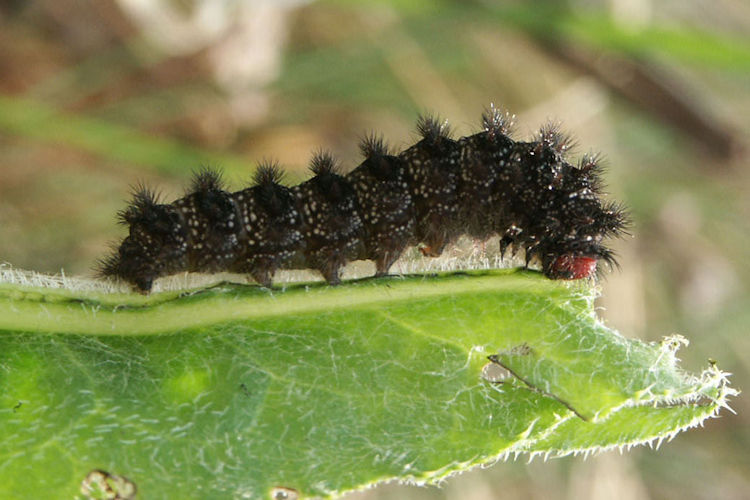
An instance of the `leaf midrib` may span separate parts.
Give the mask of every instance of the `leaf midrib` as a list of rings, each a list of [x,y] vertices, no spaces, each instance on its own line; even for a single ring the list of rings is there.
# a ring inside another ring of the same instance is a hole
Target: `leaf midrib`
[[[172,294],[155,294],[145,299],[137,294],[109,297],[104,294],[88,294],[18,286],[19,297],[15,298],[7,291],[0,294],[0,332],[36,332],[52,334],[135,335],[154,335],[203,327],[228,321],[257,320],[331,312],[355,308],[364,312],[376,310],[386,304],[503,290],[530,294],[563,292],[565,284],[538,278],[538,273],[509,270],[492,270],[466,273],[451,273],[433,277],[414,277],[360,280],[337,287],[297,285],[292,289],[263,291],[254,286],[222,285],[179,296]]]

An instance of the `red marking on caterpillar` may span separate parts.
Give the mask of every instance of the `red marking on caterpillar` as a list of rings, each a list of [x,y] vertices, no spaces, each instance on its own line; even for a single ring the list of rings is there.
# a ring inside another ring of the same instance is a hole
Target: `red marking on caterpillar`
[[[282,171],[274,164],[259,165],[251,187],[232,193],[225,190],[218,172],[206,168],[196,174],[188,194],[171,203],[161,203],[148,188],[136,187],[131,204],[118,214],[121,222],[129,227],[129,233],[113,254],[101,263],[101,274],[120,278],[148,292],[155,278],[184,271],[212,272],[229,271],[250,274],[260,285],[271,286],[275,271],[282,268],[310,268],[318,270],[329,283],[338,284],[340,270],[349,260],[374,260],[377,275],[385,275],[407,246],[417,245],[426,256],[437,256],[463,234],[483,241],[495,235],[500,236],[500,249],[525,249],[527,263],[537,256],[546,275],[553,279],[581,279],[594,275],[599,260],[615,265],[614,255],[603,243],[606,238],[622,234],[628,220],[620,204],[603,201],[598,157],[586,156],[575,166],[565,159],[572,141],[554,127],[544,127],[532,142],[513,141],[508,116],[491,106],[482,116],[482,131],[456,140],[442,121],[422,116],[417,127],[422,139],[399,154],[390,150],[380,137],[370,136],[361,143],[362,163],[344,175],[330,153],[316,153],[311,162],[312,178],[294,187],[281,185]]]
[[[596,259],[592,257],[568,255],[567,254],[559,257],[553,262],[550,271],[554,278],[575,280],[590,277],[595,273],[597,264]]]

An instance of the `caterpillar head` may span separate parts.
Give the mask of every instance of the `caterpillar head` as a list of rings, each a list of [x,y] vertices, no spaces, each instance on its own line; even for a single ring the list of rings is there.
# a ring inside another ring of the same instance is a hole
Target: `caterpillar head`
[[[577,207],[586,214],[570,217],[571,222],[558,230],[556,236],[549,238],[539,253],[545,275],[552,279],[574,280],[593,277],[597,270],[598,263],[603,260],[610,268],[617,265],[613,252],[601,243],[605,238],[611,236],[619,236],[624,233],[628,222],[628,218],[624,209],[618,205],[606,204],[602,207],[598,199],[589,206]]]
[[[545,272],[547,276],[553,279],[559,279],[574,280],[586,278],[593,276],[596,271],[597,265],[597,258],[585,256],[582,255],[578,256],[571,254],[565,254],[558,257],[553,261]]]
[[[542,257],[543,272],[548,277],[552,279],[575,280],[593,277],[597,271],[598,261],[603,260],[611,265],[615,264],[611,251],[597,244],[586,245],[585,243],[579,243],[575,245],[571,245],[564,249],[560,249],[556,252],[547,252]]]

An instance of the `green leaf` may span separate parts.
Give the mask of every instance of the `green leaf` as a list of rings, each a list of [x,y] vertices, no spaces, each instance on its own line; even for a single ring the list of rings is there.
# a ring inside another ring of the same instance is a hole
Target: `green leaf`
[[[593,312],[594,288],[550,281],[534,272],[498,270],[360,280],[337,286],[295,284],[271,290],[229,283],[188,291],[170,291],[147,296],[19,285],[29,274],[8,272],[0,291],[0,498],[109,498],[107,491],[120,491],[123,498],[136,486],[141,498],[292,498],[296,495],[327,497],[389,479],[429,482],[517,453],[560,455],[659,441],[715,415],[735,391],[727,386],[725,375],[712,365],[697,378],[678,369],[675,356],[679,337],[654,345],[624,338],[600,324]],[[490,380],[502,364],[515,375]]]

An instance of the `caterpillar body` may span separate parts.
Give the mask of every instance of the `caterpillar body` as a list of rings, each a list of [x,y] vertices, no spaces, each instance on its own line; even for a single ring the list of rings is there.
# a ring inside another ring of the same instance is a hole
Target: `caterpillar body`
[[[311,268],[319,271],[330,284],[340,283],[339,271],[349,260],[374,260],[377,275],[384,275],[407,247],[417,245],[426,256],[437,256],[463,234],[482,241],[498,234],[502,253],[508,248],[525,250],[527,264],[534,256],[540,260],[543,272],[551,279],[581,279],[594,275],[599,260],[615,265],[614,253],[603,244],[606,238],[623,234],[628,219],[621,205],[602,200],[601,170],[597,156],[584,156],[576,166],[565,160],[571,140],[554,127],[544,127],[531,143],[512,140],[508,115],[491,106],[482,116],[482,131],[456,140],[444,122],[432,117],[420,117],[417,128],[422,139],[401,153],[392,152],[379,136],[365,137],[360,146],[364,161],[345,176],[330,153],[316,153],[311,162],[312,178],[292,188],[281,184],[282,170],[273,162],[259,165],[252,186],[234,193],[225,191],[219,172],[205,168],[195,174],[189,193],[170,204],[160,203],[153,191],[139,185],[129,206],[118,214],[120,222],[129,226],[129,233],[112,255],[100,262],[100,274],[122,279],[147,292],[156,278],[184,271],[209,272],[228,271],[246,273],[263,286],[271,286],[275,271],[282,268]]]

